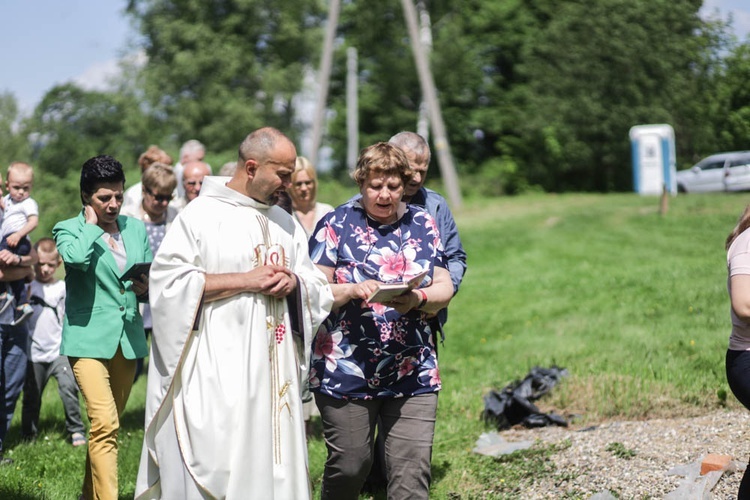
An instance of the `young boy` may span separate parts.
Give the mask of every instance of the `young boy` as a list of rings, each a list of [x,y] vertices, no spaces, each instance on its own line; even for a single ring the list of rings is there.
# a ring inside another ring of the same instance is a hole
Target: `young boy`
[[[30,192],[33,185],[33,170],[30,165],[20,162],[13,162],[8,168],[6,183],[7,195],[3,198],[4,212],[2,219],[0,250],[7,249],[17,255],[20,263],[21,256],[30,254],[31,246],[28,234],[38,226],[38,205],[30,196]],[[19,324],[32,314],[32,309],[28,303],[25,291],[25,280],[9,282],[6,292],[5,301],[0,307],[0,312],[4,311],[13,300],[9,295],[15,296],[17,307],[16,320],[11,324]]]
[[[31,188],[34,182],[34,171],[29,164],[20,162],[12,162],[8,168],[8,176],[5,180],[5,188],[8,192],[3,199],[4,211],[2,222],[0,246],[0,250],[8,249],[18,256],[18,263],[21,264],[21,255],[28,255],[31,251],[31,242],[28,237],[29,233],[34,230],[39,223],[39,207],[31,196]],[[14,325],[20,324],[33,313],[26,296],[26,283],[22,280],[10,282],[6,288],[5,303],[0,306],[0,312],[4,311],[13,301],[13,295],[18,305]]]
[[[31,342],[22,402],[22,432],[25,439],[35,439],[37,435],[42,395],[47,382],[51,376],[56,378],[66,417],[66,428],[73,446],[80,446],[86,444],[78,397],[78,387],[67,357],[59,354],[62,334],[62,323],[64,315],[66,288],[65,282],[57,279],[55,273],[62,261],[57,251],[54,240],[50,238],[41,238],[35,245],[38,255],[38,262],[35,266],[36,278],[29,286],[30,301],[33,305],[33,314],[28,322]]]

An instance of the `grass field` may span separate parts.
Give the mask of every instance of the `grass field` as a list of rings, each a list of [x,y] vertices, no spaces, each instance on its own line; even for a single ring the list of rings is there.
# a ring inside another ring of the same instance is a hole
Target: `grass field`
[[[443,382],[433,456],[433,497],[456,499],[483,498],[517,498],[519,484],[548,472],[544,457],[553,450],[535,448],[498,461],[470,453],[476,439],[487,428],[481,420],[482,397],[490,388],[499,388],[526,375],[531,367],[556,365],[567,368],[571,375],[539,404],[582,423],[614,418],[639,419],[700,413],[737,402],[727,392],[723,362],[729,331],[724,240],[750,197],[746,195],[689,195],[670,199],[668,214],[659,216],[657,199],[628,194],[608,195],[535,195],[487,200],[469,200],[457,219],[470,264],[461,290],[451,304],[446,341],[439,354]],[[45,393],[41,438],[34,444],[19,443],[19,410],[14,418],[8,442],[14,466],[0,468],[0,498],[75,499],[80,490],[85,452],[64,442],[62,408],[53,382]],[[123,421],[120,462],[121,498],[132,498],[141,444],[145,381],[141,378],[136,385]],[[326,452],[321,438],[309,441],[311,477],[318,488]]]

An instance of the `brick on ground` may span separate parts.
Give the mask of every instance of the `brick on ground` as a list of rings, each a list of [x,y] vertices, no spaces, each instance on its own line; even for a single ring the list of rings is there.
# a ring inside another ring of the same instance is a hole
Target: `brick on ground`
[[[701,469],[700,474],[704,475],[711,471],[722,470],[726,469],[731,460],[731,456],[725,455],[714,454],[708,453],[701,463]]]

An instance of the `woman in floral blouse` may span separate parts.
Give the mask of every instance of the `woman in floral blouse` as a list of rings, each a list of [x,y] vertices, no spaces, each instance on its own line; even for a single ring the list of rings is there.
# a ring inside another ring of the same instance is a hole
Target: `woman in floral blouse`
[[[328,453],[322,485],[322,499],[356,499],[371,466],[375,423],[379,419],[385,442],[389,498],[429,498],[431,451],[440,381],[434,332],[430,328],[428,318],[447,306],[453,294],[450,276],[446,268],[441,240],[434,220],[424,209],[401,203],[404,187],[413,174],[407,159],[400,149],[387,143],[378,143],[361,151],[353,176],[362,194],[361,199],[343,204],[319,220],[310,242],[311,258],[327,276],[334,294],[334,309],[315,337],[309,381],[322,419]],[[386,303],[369,303],[365,300],[383,283],[401,283],[424,272],[428,272],[419,287]]]

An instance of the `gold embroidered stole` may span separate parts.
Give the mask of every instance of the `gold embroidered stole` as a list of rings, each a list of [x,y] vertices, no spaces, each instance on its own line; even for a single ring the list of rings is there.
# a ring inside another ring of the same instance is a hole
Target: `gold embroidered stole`
[[[267,308],[266,322],[269,358],[271,369],[271,381],[274,445],[274,460],[277,464],[281,463],[281,438],[280,425],[282,413],[285,409],[291,415],[290,399],[289,389],[293,381],[280,370],[279,351],[282,342],[291,342],[290,335],[284,322],[285,299],[279,299],[269,296],[264,296]],[[257,217],[263,237],[263,243],[257,244],[254,250],[256,268],[263,265],[279,265],[289,268],[290,263],[283,246],[273,242],[270,233],[268,217],[258,213]]]

